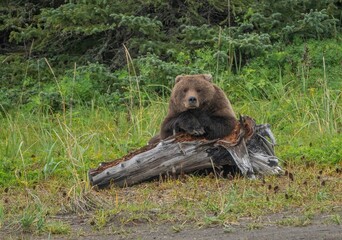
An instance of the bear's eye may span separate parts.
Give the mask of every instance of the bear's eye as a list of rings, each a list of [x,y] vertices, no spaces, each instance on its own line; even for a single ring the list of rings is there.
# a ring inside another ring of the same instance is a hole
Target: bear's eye
[[[196,89],[196,90],[198,93],[201,92],[201,89]]]
[[[188,90],[188,88],[184,88],[183,91],[185,94]]]

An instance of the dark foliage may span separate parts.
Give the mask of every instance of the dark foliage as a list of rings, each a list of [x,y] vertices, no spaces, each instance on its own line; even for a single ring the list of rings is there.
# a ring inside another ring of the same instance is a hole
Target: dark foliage
[[[52,103],[45,101],[45,97],[55,99],[54,95],[67,94],[65,89],[71,86],[79,92],[78,102],[87,103],[96,96],[101,95],[103,100],[114,105],[124,101],[128,87],[132,85],[131,75],[142,86],[147,86],[159,94],[163,94],[166,86],[170,87],[173,77],[180,73],[191,73],[207,71],[224,71],[239,73],[244,66],[253,59],[276,47],[314,39],[319,40],[338,37],[341,31],[342,4],[340,0],[323,0],[319,1],[307,0],[275,1],[230,0],[194,1],[169,0],[146,1],[120,0],[116,1],[98,0],[48,1],[24,0],[3,0],[0,6],[0,78],[1,104],[9,107],[15,103],[39,102],[48,106]],[[59,90],[56,86],[57,79],[64,88]]]

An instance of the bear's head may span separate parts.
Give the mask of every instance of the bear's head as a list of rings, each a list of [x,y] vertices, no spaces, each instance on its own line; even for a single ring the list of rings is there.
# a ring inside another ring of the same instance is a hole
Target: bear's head
[[[214,86],[212,82],[212,76],[209,74],[200,74],[196,75],[180,75],[176,77],[175,82],[176,82],[171,95],[171,102],[176,106],[177,112],[183,112],[192,109],[196,109],[205,107],[213,98],[215,94],[215,90]]]

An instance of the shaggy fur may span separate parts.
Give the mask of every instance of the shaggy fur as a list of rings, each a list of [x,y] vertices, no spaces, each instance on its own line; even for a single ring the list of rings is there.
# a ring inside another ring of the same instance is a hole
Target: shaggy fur
[[[234,128],[236,123],[236,116],[228,99],[221,89],[211,82],[213,77],[209,74],[199,74],[197,75],[181,75],[176,77],[176,83],[172,91],[169,106],[168,114],[164,120],[161,127],[160,138],[164,139],[178,132],[184,132],[196,136],[203,136],[208,139],[212,139],[221,138],[230,134]]]

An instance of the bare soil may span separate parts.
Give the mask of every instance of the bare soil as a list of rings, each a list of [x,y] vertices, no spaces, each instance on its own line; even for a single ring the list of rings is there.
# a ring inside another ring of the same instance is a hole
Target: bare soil
[[[193,223],[159,223],[137,222],[122,226],[115,223],[115,220],[99,231],[85,218],[73,215],[56,216],[53,220],[58,220],[67,223],[71,226],[72,230],[70,234],[62,235],[50,235],[46,234],[38,235],[21,234],[8,232],[0,234],[0,239],[75,239],[92,240],[99,239],[103,240],[122,239],[171,239],[175,240],[188,239],[209,239],[213,240],[218,239],[246,240],[250,239],[257,240],[262,240],[275,239],[279,240],[292,239],[314,239],[335,240],[342,239],[342,225],[338,222],[332,221],[332,213],[317,215],[300,225],[294,223],[289,226],[284,226],[278,223],[283,219],[294,219],[302,216],[284,213],[261,217],[257,220],[247,218],[241,219],[236,223],[228,223],[223,225],[213,225],[200,227]],[[341,216],[341,211],[333,214]]]

